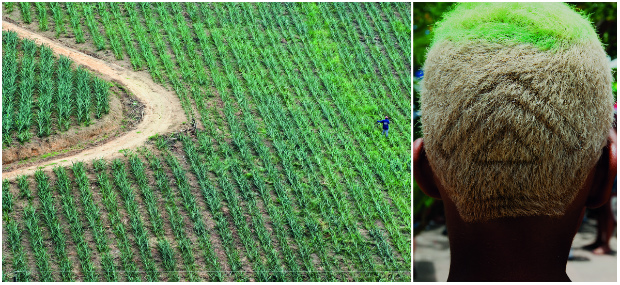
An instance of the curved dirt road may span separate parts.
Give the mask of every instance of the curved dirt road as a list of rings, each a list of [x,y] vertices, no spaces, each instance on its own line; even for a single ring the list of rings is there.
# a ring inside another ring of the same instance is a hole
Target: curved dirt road
[[[2,173],[2,179],[13,178],[19,175],[31,174],[42,165],[66,166],[78,161],[89,162],[97,158],[104,158],[109,159],[123,156],[118,150],[125,149],[131,149],[142,145],[151,136],[158,133],[166,133],[179,128],[186,119],[185,114],[175,93],[169,91],[152,81],[149,74],[145,75],[125,69],[113,63],[108,63],[67,47],[10,23],[2,21],[2,30],[11,30],[16,32],[20,38],[34,39],[37,44],[47,44],[58,55],[65,55],[72,59],[75,64],[82,65],[96,72],[98,76],[109,81],[115,80],[119,82],[145,105],[144,113],[142,119],[135,130],[128,132],[121,136],[102,145],[86,149],[76,154],[68,156],[55,158],[29,167],[15,169],[6,173]]]

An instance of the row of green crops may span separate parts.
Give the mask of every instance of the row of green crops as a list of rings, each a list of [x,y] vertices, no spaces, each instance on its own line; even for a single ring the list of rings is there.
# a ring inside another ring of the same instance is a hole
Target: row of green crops
[[[28,204],[24,209],[25,224],[29,234],[32,248],[36,258],[36,265],[42,281],[53,281],[49,262],[49,255],[45,249],[43,241],[43,235],[39,225],[39,218],[36,212],[33,202],[33,197],[30,188],[29,182],[26,176],[23,176],[18,179],[18,185],[22,198],[27,197]],[[2,189],[8,189],[8,184],[7,187]]]
[[[21,231],[18,225],[19,221],[15,219],[14,203],[15,197],[9,192],[9,184],[7,181],[3,181],[2,188],[3,189],[2,196],[2,206],[3,226],[8,236],[6,239],[11,252],[13,262],[12,267],[15,273],[13,277],[16,281],[25,282],[29,282],[31,273],[28,267],[28,263],[25,251],[21,241],[22,234],[21,236]]]
[[[67,219],[69,223],[71,235],[76,246],[81,268],[84,275],[84,281],[93,282],[99,280],[95,273],[91,259],[90,250],[86,242],[84,235],[84,228],[81,221],[79,212],[73,199],[72,190],[69,179],[64,168],[58,167],[53,169],[58,179],[56,184],[58,193],[61,195],[61,204]]]
[[[37,45],[34,41],[26,39],[22,40],[18,38],[16,33],[11,31],[2,31],[3,45],[3,102],[2,139],[3,145],[10,146],[15,138],[22,143],[31,140],[33,133],[40,137],[50,136],[54,130],[65,131],[73,124],[92,124],[92,117],[99,118],[109,112],[109,84],[80,67],[72,68],[73,62],[66,57],[55,58],[50,47]]]
[[[117,248],[120,252],[122,267],[119,271],[123,271],[127,282],[137,282],[141,281],[136,263],[134,261],[132,248],[126,228],[126,223],[122,223],[119,207],[119,202],[117,202],[117,195],[112,188],[108,175],[105,170],[107,166],[105,160],[98,160],[93,163],[93,167],[96,172],[97,178],[97,183],[99,187],[103,203],[108,214],[108,218],[112,231],[117,242]]]
[[[102,212],[97,206],[93,199],[93,194],[90,189],[90,182],[87,176],[85,168],[83,163],[75,163],[72,168],[76,183],[78,187],[80,195],[80,200],[83,206],[86,223],[92,231],[92,235],[95,242],[95,247],[101,258],[101,265],[102,271],[101,275],[103,280],[110,282],[119,280],[117,270],[114,265],[113,259],[110,253],[109,243],[101,216]]]
[[[107,50],[127,68],[148,71],[154,81],[176,91],[189,122],[194,119],[202,126],[196,134],[161,137],[156,142],[162,149],[146,149],[128,156],[127,161],[114,161],[110,172],[103,161],[96,162],[97,182],[107,198],[118,192],[117,208],[104,200],[114,234],[123,259],[116,267],[121,281],[134,279],[233,281],[349,281],[410,280],[411,251],[410,134],[410,55],[410,3],[133,3],[72,3],[48,4],[47,10],[60,6],[60,13],[48,13],[49,27],[53,21],[57,36],[74,37],[76,44],[97,51]],[[374,122],[387,115],[391,117],[389,140],[381,135],[380,126]],[[20,11],[8,12],[26,23],[25,6],[20,4]],[[39,20],[32,18],[32,29],[40,28]],[[86,41],[83,45],[77,37],[81,32]],[[30,13],[37,11],[37,4],[31,4]],[[127,175],[124,165],[128,165],[132,175]],[[152,256],[142,248],[148,246]],[[128,243],[136,243],[133,251]]]
[[[52,239],[55,256],[55,260],[58,264],[59,273],[61,281],[66,282],[75,280],[72,268],[72,264],[67,254],[67,245],[63,226],[60,223],[54,201],[54,195],[52,195],[52,189],[49,184],[49,177],[40,171],[35,174],[37,185],[37,190],[44,223]]]
[[[184,226],[184,222],[185,218],[180,214],[180,210],[177,204],[178,199],[172,191],[168,177],[166,174],[162,159],[154,155],[150,151],[146,151],[145,154],[154,173],[157,185],[161,194],[164,198],[167,211],[169,215],[170,222],[170,226],[178,243],[178,250],[181,254],[187,279],[196,279],[196,260],[189,239],[191,232],[187,232]],[[208,237],[210,236],[207,228],[203,220],[199,216],[194,213],[189,215],[192,217],[193,228],[199,239],[199,246],[207,261],[207,267],[210,272],[208,276],[210,281],[222,281],[222,276],[221,271],[210,241]],[[162,256],[166,266],[177,270],[175,266],[176,261],[169,257]],[[179,275],[171,276],[171,280],[179,280]],[[183,203],[186,210],[191,209],[189,204]],[[174,176],[180,177],[183,175],[177,171]],[[182,185],[180,180],[176,180],[179,187]],[[181,196],[185,193],[181,191]],[[176,270],[172,272],[176,275]]]

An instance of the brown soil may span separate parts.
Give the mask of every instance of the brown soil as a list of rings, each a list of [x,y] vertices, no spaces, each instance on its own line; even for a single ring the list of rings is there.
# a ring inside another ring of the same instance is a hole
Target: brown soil
[[[144,72],[133,72],[117,65],[100,60],[71,48],[65,46],[55,40],[46,38],[3,20],[2,29],[16,31],[19,37],[32,39],[39,44],[45,44],[51,47],[55,54],[61,54],[69,57],[77,64],[88,68],[105,80],[119,83],[145,105],[143,112],[142,120],[133,131],[128,132],[105,143],[81,150],[75,153],[70,152],[53,158],[44,162],[37,162],[26,167],[16,166],[9,172],[2,172],[3,179],[30,174],[40,167],[44,168],[50,165],[61,166],[71,165],[74,161],[83,161],[88,162],[96,158],[103,158],[110,159],[123,156],[119,151],[123,149],[131,149],[142,145],[149,137],[158,134],[164,134],[178,129],[186,118],[176,94],[153,82],[149,74]],[[63,134],[55,144],[61,144],[60,140],[67,139]]]

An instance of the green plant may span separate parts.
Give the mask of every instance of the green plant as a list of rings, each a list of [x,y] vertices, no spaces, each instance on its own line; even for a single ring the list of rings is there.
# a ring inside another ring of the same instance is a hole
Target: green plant
[[[31,18],[30,9],[31,3],[29,2],[19,2],[19,4],[22,16],[22,20],[27,24],[30,24],[32,20]]]
[[[22,45],[24,52],[20,73],[19,96],[19,101],[16,124],[18,135],[17,137],[20,142],[28,141],[31,137],[30,128],[32,121],[33,114],[32,112],[35,71],[35,64],[34,60],[36,49],[36,44],[31,40],[23,40]]]
[[[84,35],[81,26],[81,20],[78,13],[79,13],[78,10],[82,4],[78,3],[66,3],[66,8],[69,15],[71,27],[72,27],[75,38],[76,43],[83,43],[84,41]],[[64,30],[64,24],[63,26],[62,30],[63,28]],[[59,19],[62,20],[62,18]],[[94,34],[93,37],[95,37]],[[88,22],[88,17],[87,20]]]
[[[78,211],[75,203],[73,200],[72,187],[68,177],[66,171],[63,167],[54,167],[54,171],[57,177],[57,182],[56,184],[57,190],[61,196],[61,204],[70,226],[70,231],[73,241],[76,245],[84,280],[91,282],[98,281],[98,278],[91,260],[91,253],[84,236],[84,227],[81,222],[81,215]]]
[[[86,124],[89,124],[91,119],[90,116],[90,112],[93,100],[92,96],[92,92],[90,83],[92,79],[89,73],[85,69],[78,67],[75,72],[76,85],[75,92],[76,114],[78,122]]]
[[[54,247],[54,251],[59,262],[59,265],[61,280],[66,282],[73,281],[75,277],[72,270],[72,264],[68,257],[66,249],[66,241],[63,229],[60,225],[54,204],[53,198],[49,184],[49,178],[40,170],[35,171],[35,177],[37,184],[37,190],[44,218],[44,223],[48,228],[51,234]]]
[[[11,32],[3,31],[2,33],[3,45],[5,53],[3,54],[2,71],[2,110],[2,137],[3,145],[10,145],[12,140],[11,135],[15,127],[14,107],[16,103],[14,97],[14,95],[17,89],[17,59],[16,61],[18,38],[16,32],[10,31]]]
[[[43,31],[47,31],[48,27],[47,16],[47,11],[45,3],[39,2],[34,2],[37,12],[37,18],[39,22],[39,30]]]
[[[94,202],[89,180],[86,174],[85,168],[82,162],[73,164],[72,168],[76,183],[80,193],[80,199],[84,207],[84,213],[89,226],[92,230],[93,235],[95,242],[97,251],[101,254],[101,262],[105,280],[108,281],[119,281],[117,270],[112,257],[110,253],[109,242],[107,238],[105,229],[103,227],[99,209]]]
[[[59,3],[55,2],[50,2],[49,5],[52,12],[55,26],[56,38],[58,38],[62,33],[66,33],[64,15],[63,11]]]
[[[136,265],[133,259],[133,255],[125,227],[121,220],[116,199],[116,195],[111,186],[108,176],[105,171],[107,163],[102,159],[93,161],[93,166],[96,172],[97,180],[102,197],[103,204],[104,204],[108,213],[108,217],[110,221],[111,227],[116,239],[118,247],[120,251],[121,260],[125,273],[127,281],[132,282],[140,281],[141,279]]]
[[[147,280],[151,282],[159,280],[158,271],[156,267],[150,250],[148,234],[144,227],[144,223],[139,212],[133,189],[130,185],[123,163],[118,159],[113,161],[112,166],[113,172],[112,172],[114,183],[120,191],[122,200],[129,215],[131,224],[142,261],[145,266]]]

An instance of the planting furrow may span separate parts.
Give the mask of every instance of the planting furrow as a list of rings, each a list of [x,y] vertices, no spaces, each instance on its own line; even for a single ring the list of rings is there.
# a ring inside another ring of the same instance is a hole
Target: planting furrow
[[[246,279],[241,270],[242,266],[239,258],[239,254],[233,243],[233,239],[228,222],[225,217],[221,209],[221,203],[211,183],[202,176],[197,175],[198,181],[206,203],[211,214],[214,218],[216,223],[216,229],[220,237],[224,247],[231,273],[235,278],[235,280],[242,280]],[[165,158],[175,177],[176,183],[179,189],[187,210],[195,220],[199,220],[201,216],[196,205],[196,199],[191,193],[185,172],[181,167],[177,159],[168,152]]]
[[[2,184],[2,205],[4,226],[6,230],[8,247],[11,249],[13,261],[13,270],[12,274],[15,281],[24,282],[28,282],[32,276],[29,268],[27,259],[21,239],[21,232],[18,221],[14,219],[14,197],[10,191],[10,186],[8,181],[4,180]]]
[[[197,278],[192,276],[197,269],[195,263],[195,259],[193,255],[193,251],[188,247],[189,239],[184,227],[183,217],[179,212],[175,195],[170,186],[171,181],[166,174],[160,158],[154,155],[149,151],[145,149],[143,153],[149,162],[150,166],[154,173],[159,190],[165,200],[167,211],[169,212],[171,227],[179,245],[178,249],[184,262],[185,270],[191,278]],[[191,212],[190,217],[194,225],[194,229],[198,237],[203,254],[208,263],[207,269],[210,281],[221,281],[223,278],[219,263],[212,249],[211,243],[209,239],[210,235],[203,220]],[[174,260],[168,260],[168,266],[173,266]]]
[[[84,33],[81,27],[81,22],[78,12],[79,7],[80,9],[80,3],[73,3],[67,2],[69,3],[65,3],[67,11],[69,15],[70,24],[72,28],[73,34],[75,38],[75,43],[79,44],[84,42]],[[93,30],[90,30],[91,34],[94,38],[97,34],[93,34]]]
[[[118,273],[116,269],[116,266],[110,252],[109,242],[100,215],[101,213],[94,201],[89,180],[86,174],[85,165],[81,162],[73,164],[72,168],[75,179],[80,195],[85,217],[88,222],[88,226],[92,231],[95,242],[96,248],[101,257],[101,269],[104,280],[109,282],[114,281],[119,281]]]
[[[61,203],[68,222],[73,240],[77,247],[77,251],[80,262],[83,275],[85,282],[94,282],[99,280],[91,260],[91,251],[88,246],[84,237],[84,228],[80,219],[80,215],[77,210],[77,207],[73,200],[72,192],[73,188],[70,183],[69,179],[64,168],[60,167],[55,167],[54,171],[57,177],[56,189],[61,196]]]
[[[58,2],[48,2],[49,6],[52,12],[55,29],[56,34],[55,35],[56,38],[59,38],[60,35],[66,33],[65,22],[64,18],[65,14],[62,8]]]
[[[141,281],[138,269],[133,259],[134,254],[133,254],[127,233],[125,229],[125,224],[121,221],[117,203],[116,194],[112,189],[106,170],[107,166],[105,161],[101,159],[93,161],[93,167],[96,171],[97,181],[102,196],[102,200],[108,212],[108,215],[112,230],[116,238],[118,247],[120,251],[120,258],[123,265],[126,281],[131,282],[137,282]]]
[[[142,68],[143,64],[139,55],[134,45],[134,41],[133,36],[127,26],[125,19],[122,17],[120,8],[119,3],[114,2],[110,2],[109,4],[113,17],[114,24],[120,33],[122,39],[124,44],[125,50],[128,56],[134,71],[135,70],[139,70]]]
[[[18,2],[20,10],[21,11],[22,19],[26,24],[30,24],[32,20],[31,13],[31,2]]]
[[[47,31],[48,27],[47,14],[47,9],[44,2],[36,2],[34,3],[36,9],[39,28],[39,30],[43,31]]]
[[[122,200],[129,215],[130,219],[130,223],[133,230],[136,244],[140,253],[142,262],[145,267],[146,275],[148,282],[154,282],[159,280],[158,272],[151,253],[148,236],[149,234],[145,228],[139,210],[139,206],[135,199],[134,191],[128,180],[124,164],[122,163],[120,159],[115,159],[112,163],[112,174],[114,183],[120,191]]]
[[[207,180],[205,170],[203,161],[207,162],[206,166],[215,170],[220,188],[222,188],[225,199],[241,242],[244,246],[249,260],[252,264],[252,268],[258,281],[264,282],[270,279],[258,252],[259,248],[255,242],[255,237],[252,236],[250,228],[242,212],[239,200],[231,182],[224,172],[224,164],[228,164],[226,160],[222,162],[219,157],[213,156],[200,159],[192,140],[185,136],[182,136],[181,139],[183,143],[184,150],[190,162],[192,168],[199,180]],[[210,195],[216,195],[214,192]],[[233,164],[236,162],[230,162]]]
[[[49,184],[49,178],[39,169],[35,174],[35,178],[37,182],[38,195],[41,207],[43,211],[44,223],[50,231],[52,242],[56,255],[56,260],[59,265],[59,273],[62,281],[65,282],[74,281],[75,277],[73,273],[71,261],[69,260],[66,249],[67,243],[61,226],[58,218]]]
[[[24,211],[25,225],[29,232],[32,249],[33,249],[37,267],[39,274],[39,281],[46,282],[54,281],[51,272],[49,261],[50,257],[44,245],[42,231],[39,227],[39,218],[33,204],[33,198],[30,189],[28,178],[27,176],[21,176],[17,178],[19,190],[23,197],[26,197],[28,201],[28,205],[25,206]],[[7,188],[3,186],[3,191],[9,189],[7,184]]]
[[[52,50],[49,47],[42,45],[40,50],[39,71],[39,80],[38,84],[39,96],[37,99],[37,104],[39,108],[39,111],[37,115],[38,130],[38,136],[48,136],[51,134],[52,122],[52,111],[54,92],[54,86],[53,71],[54,59]]]

